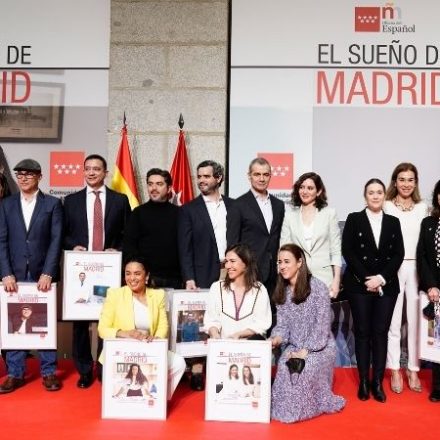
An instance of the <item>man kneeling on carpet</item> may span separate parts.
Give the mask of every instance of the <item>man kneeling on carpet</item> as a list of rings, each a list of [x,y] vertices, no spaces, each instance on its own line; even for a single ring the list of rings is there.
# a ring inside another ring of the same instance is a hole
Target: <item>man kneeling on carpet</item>
[[[278,259],[278,277],[273,299],[277,309],[277,324],[271,333],[273,347],[282,346],[283,352],[278,363],[276,375],[272,390],[271,418],[287,423],[308,419],[324,413],[332,413],[342,410],[345,405],[345,399],[332,393],[333,368],[336,357],[336,345],[330,329],[331,319],[331,309],[327,286],[321,281],[311,275],[307,267],[304,253],[298,245],[286,244],[280,248]]]
[[[165,306],[165,292],[161,289],[151,289],[146,287],[148,279],[148,270],[144,262],[140,258],[134,257],[128,259],[125,265],[125,278],[126,286],[119,288],[109,289],[102,310],[98,326],[99,336],[104,339],[115,338],[130,338],[150,342],[156,338],[168,338],[168,323]],[[179,354],[168,351],[168,400],[172,396],[185,370],[186,366],[184,359]]]

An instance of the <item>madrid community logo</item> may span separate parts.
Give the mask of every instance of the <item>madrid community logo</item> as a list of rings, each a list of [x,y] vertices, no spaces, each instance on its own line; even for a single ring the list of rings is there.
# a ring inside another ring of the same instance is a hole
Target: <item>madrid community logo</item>
[[[403,22],[402,17],[402,10],[392,2],[388,2],[383,6],[356,6],[354,12],[354,20],[355,32],[378,32],[394,34],[405,33],[414,33],[416,28],[415,24],[408,24]]]

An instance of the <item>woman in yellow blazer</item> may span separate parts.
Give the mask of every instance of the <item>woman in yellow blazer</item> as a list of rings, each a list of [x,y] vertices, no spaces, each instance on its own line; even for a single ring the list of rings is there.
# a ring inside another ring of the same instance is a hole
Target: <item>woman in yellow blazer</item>
[[[168,335],[168,323],[165,305],[165,292],[160,289],[151,289],[146,287],[148,276],[146,265],[138,258],[132,258],[125,265],[125,287],[109,289],[102,310],[98,326],[99,336],[104,339],[115,338],[129,338],[149,342],[156,338],[165,339]],[[168,398],[170,399],[185,370],[185,360],[174,352],[168,352]]]
[[[321,280],[329,287],[329,296],[336,299],[340,288],[341,258],[341,241],[336,210],[327,206],[327,199],[325,187],[320,176],[312,171],[300,176],[293,186],[292,197],[293,210],[286,212],[281,232],[280,245],[291,243],[298,245],[302,248],[306,257],[307,265],[313,276]]]

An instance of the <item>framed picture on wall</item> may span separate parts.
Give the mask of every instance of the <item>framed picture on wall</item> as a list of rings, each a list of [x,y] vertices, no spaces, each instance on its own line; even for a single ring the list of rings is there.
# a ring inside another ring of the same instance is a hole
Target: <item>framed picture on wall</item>
[[[168,341],[164,339],[148,343],[142,341],[126,339],[110,339],[104,341],[104,355],[102,397],[102,418],[119,419],[155,419],[162,420],[166,419],[167,391],[167,361]]]
[[[224,340],[208,339],[208,346],[206,392],[205,397],[205,420],[270,423],[271,386],[271,363],[272,349],[270,341]]]
[[[54,83],[32,82],[28,73],[24,72],[11,72],[11,79],[5,82],[6,90],[14,96],[15,103],[8,105],[0,105],[0,141],[9,142],[17,142],[60,143],[62,139],[64,100],[64,84]]]
[[[95,252],[73,251],[64,251],[63,299],[63,320],[98,320],[108,288],[121,286],[121,252]]]
[[[207,305],[209,290],[190,291],[182,290],[175,290],[172,295],[171,310],[171,338],[170,342],[171,350],[185,357],[191,357],[206,356],[207,352],[207,343],[208,337],[203,326],[204,315]]]
[[[0,321],[1,343],[2,349],[20,350],[37,349],[57,349],[57,344],[56,299],[56,283],[51,284],[51,289],[47,292],[38,291],[36,283],[18,283],[18,292],[7,293],[3,292],[0,296]]]
[[[423,309],[428,305],[429,301],[426,293],[422,292],[419,296],[419,314],[420,318],[419,325],[419,342],[420,358],[426,360],[440,363],[440,314],[437,314],[434,319],[428,319],[423,314]]]

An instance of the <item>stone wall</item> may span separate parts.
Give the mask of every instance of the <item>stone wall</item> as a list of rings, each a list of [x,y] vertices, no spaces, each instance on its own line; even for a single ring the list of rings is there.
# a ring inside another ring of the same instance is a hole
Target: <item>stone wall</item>
[[[178,139],[178,114],[183,113],[189,158],[193,175],[198,162],[207,159],[214,159],[225,165],[225,139],[227,91],[228,22],[229,0],[176,0],[172,1],[164,0],[111,0],[111,32],[108,155],[110,165],[114,163],[120,139],[120,131],[124,110],[127,117],[130,146],[133,152],[138,182],[142,184],[142,196],[145,201],[145,173],[151,167],[170,169]]]

